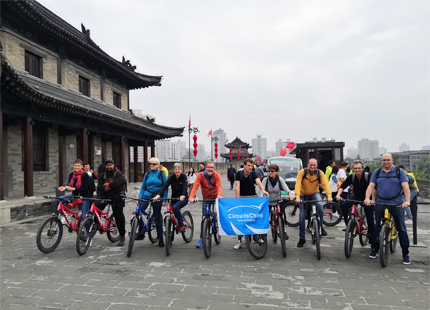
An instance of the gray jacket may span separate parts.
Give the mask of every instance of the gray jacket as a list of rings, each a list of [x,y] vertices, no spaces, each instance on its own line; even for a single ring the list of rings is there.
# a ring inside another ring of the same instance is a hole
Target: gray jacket
[[[294,196],[294,191],[290,190],[285,181],[283,178],[279,177],[279,183],[278,181],[274,187],[272,187],[272,186],[268,179],[268,177],[266,177],[262,180],[262,184],[265,189],[267,188],[267,192],[269,193],[269,203],[270,205],[274,205],[278,203],[278,202],[281,198],[281,189],[286,192],[287,194],[291,192]],[[262,196],[262,192],[260,191],[258,196]],[[279,185],[282,185],[280,190]],[[269,182],[269,184],[266,183]]]

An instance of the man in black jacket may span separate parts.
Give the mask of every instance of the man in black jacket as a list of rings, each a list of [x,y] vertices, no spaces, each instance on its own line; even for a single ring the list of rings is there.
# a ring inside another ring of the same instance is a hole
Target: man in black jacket
[[[125,204],[124,198],[120,196],[124,193],[124,176],[120,171],[115,169],[114,163],[112,159],[107,159],[105,162],[106,167],[106,171],[99,176],[97,190],[97,197],[100,199],[111,199],[113,212],[117,226],[120,236],[118,246],[123,246],[125,241],[125,217],[123,211]],[[103,210],[107,203],[101,203],[97,206]]]

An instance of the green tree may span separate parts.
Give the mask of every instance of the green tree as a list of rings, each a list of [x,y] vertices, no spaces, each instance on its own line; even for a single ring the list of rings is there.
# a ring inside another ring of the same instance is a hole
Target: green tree
[[[413,170],[418,170],[423,172],[427,174],[430,174],[430,156],[425,156],[423,157],[421,157],[417,162],[416,160],[413,164]]]
[[[382,168],[382,163],[380,162],[376,162],[368,164],[368,166],[371,172],[373,172],[378,169],[381,168]]]

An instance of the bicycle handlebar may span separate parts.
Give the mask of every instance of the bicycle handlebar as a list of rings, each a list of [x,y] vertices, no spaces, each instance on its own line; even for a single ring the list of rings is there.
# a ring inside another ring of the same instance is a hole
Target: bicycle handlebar
[[[78,196],[77,198],[77,196],[73,198],[74,197],[66,198],[57,197],[47,196],[43,196],[43,198],[48,199],[57,199],[61,201],[68,200],[72,201],[79,198]]]
[[[214,203],[216,199],[215,198],[213,199],[198,199],[196,196],[194,199],[194,202],[203,202]]]
[[[75,199],[87,200],[91,201],[100,202],[111,203],[111,199],[104,199],[90,198],[79,196],[75,196]]]

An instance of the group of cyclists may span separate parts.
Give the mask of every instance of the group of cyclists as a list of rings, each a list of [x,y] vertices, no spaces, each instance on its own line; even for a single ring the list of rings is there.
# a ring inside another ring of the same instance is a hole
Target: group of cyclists
[[[390,212],[394,218],[403,255],[403,264],[410,264],[409,253],[409,242],[404,219],[404,211],[410,204],[409,180],[404,170],[393,165],[393,158],[391,154],[387,153],[382,156],[382,168],[374,172],[371,176],[363,172],[364,164],[358,160],[353,162],[353,173],[344,179],[335,197],[337,201],[341,201],[342,192],[349,186],[353,186],[353,195],[350,199],[362,201],[368,222],[368,232],[371,237],[372,253],[368,256],[375,259],[379,254],[379,245],[378,238],[380,221],[386,208],[377,203],[397,204],[402,208],[390,207]],[[244,162],[243,168],[234,174],[235,194],[236,198],[263,196],[269,196],[269,206],[275,206],[279,203],[282,190],[287,193],[288,199],[298,204],[300,209],[299,224],[299,241],[296,247],[303,247],[306,242],[305,236],[306,204],[307,200],[315,201],[317,214],[320,218],[322,236],[326,236],[327,232],[322,228],[324,212],[320,189],[324,190],[328,202],[333,202],[332,191],[329,185],[329,180],[321,170],[317,169],[317,159],[310,159],[306,167],[298,172],[295,188],[290,189],[282,177],[278,176],[279,168],[276,164],[268,165],[267,176],[256,173],[253,159],[247,158]],[[164,242],[172,242],[168,240],[163,240],[163,222],[161,211],[166,202],[163,198],[167,198],[169,186],[171,190],[171,198],[173,211],[178,222],[179,231],[185,231],[181,211],[187,204],[195,202],[197,190],[200,188],[204,200],[217,199],[223,199],[221,175],[215,171],[215,164],[212,160],[200,167],[200,171],[193,180],[193,186],[189,187],[189,180],[183,172],[182,164],[174,163],[174,173],[167,177],[166,172],[160,169],[160,161],[153,156],[149,161],[149,171],[144,174],[138,203],[144,211],[149,205],[148,200],[153,200],[152,206],[155,218],[158,243],[159,247],[164,247]],[[97,198],[111,199],[115,218],[120,236],[118,245],[123,247],[125,239],[125,218],[123,213],[124,203],[123,195],[124,187],[124,175],[116,169],[113,161],[110,159],[105,161],[106,171],[98,177]],[[89,196],[88,186],[89,178],[82,169],[82,161],[77,160],[74,165],[74,170],[69,177],[68,185],[58,189],[72,191],[74,195],[85,197]],[[346,200],[341,203],[341,207],[345,222],[347,221],[348,209],[353,205]],[[242,245],[242,236],[238,236],[234,249],[239,250]],[[206,210],[206,203],[202,202],[202,213],[201,232],[203,231],[203,220]],[[82,205],[82,217],[88,210],[88,203]],[[143,239],[143,234],[141,228],[135,239]],[[202,248],[202,232],[196,247]],[[286,232],[283,238],[288,239]],[[234,176],[229,176],[230,181]],[[259,188],[258,194],[255,187]]]

